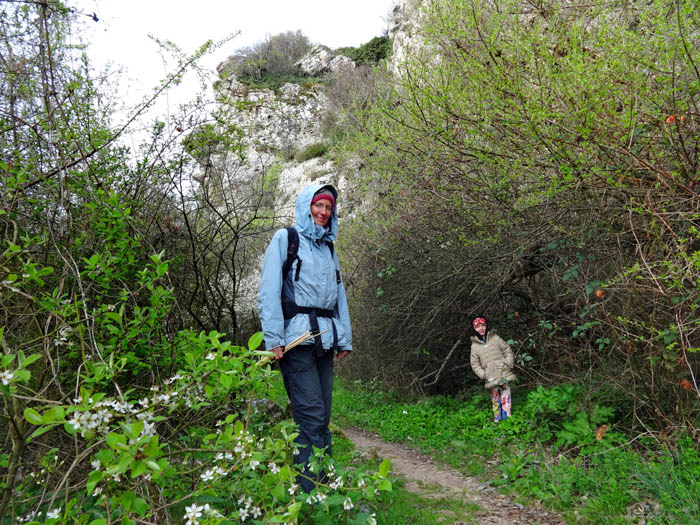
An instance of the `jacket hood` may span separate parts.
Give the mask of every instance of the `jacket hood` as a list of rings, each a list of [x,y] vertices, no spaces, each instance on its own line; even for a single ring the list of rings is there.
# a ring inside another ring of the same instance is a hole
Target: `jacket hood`
[[[297,198],[295,216],[297,230],[300,234],[310,238],[315,241],[334,241],[337,235],[337,190],[331,185],[316,184],[307,186],[302,190]],[[314,221],[311,212],[311,201],[314,195],[321,189],[327,191],[333,195],[335,201],[333,207],[333,211],[326,227],[319,226]]]

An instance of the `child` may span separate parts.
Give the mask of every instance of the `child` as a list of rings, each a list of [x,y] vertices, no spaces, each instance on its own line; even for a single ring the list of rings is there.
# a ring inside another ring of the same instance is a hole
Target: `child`
[[[509,345],[493,332],[489,332],[487,320],[484,315],[477,315],[472,318],[472,326],[474,333],[472,337],[471,354],[470,360],[472,369],[479,378],[485,381],[485,387],[490,390],[495,423],[506,419],[511,416],[511,391],[508,383],[517,379],[512,370],[514,363],[514,355]]]

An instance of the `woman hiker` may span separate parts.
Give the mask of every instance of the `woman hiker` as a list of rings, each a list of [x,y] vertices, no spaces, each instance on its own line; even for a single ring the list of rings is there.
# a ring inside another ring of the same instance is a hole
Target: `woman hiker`
[[[258,308],[263,330],[266,348],[274,354],[274,359],[279,361],[286,391],[290,401],[293,418],[300,432],[296,440],[298,452],[295,456],[295,464],[300,465],[304,472],[298,478],[303,490],[310,492],[315,486],[313,479],[318,479],[306,468],[313,447],[325,450],[326,455],[331,453],[331,434],[329,426],[331,412],[334,351],[341,360],[352,350],[352,336],[347,300],[332,243],[338,233],[337,192],[332,185],[311,185],[302,190],[296,201],[296,227],[278,230],[274,235],[265,254],[258,296]],[[284,346],[309,331],[315,336],[310,343],[297,346],[284,353]]]
[[[509,345],[494,332],[490,331],[486,317],[479,314],[472,317],[472,327],[473,331],[470,362],[473,370],[478,377],[485,381],[485,388],[490,389],[490,393],[495,423],[504,420],[511,416],[511,392],[509,383],[517,379],[512,370],[514,363],[514,355]]]

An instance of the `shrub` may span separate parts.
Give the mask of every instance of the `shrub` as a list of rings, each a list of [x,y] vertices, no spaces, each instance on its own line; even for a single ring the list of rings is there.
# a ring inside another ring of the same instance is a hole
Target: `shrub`
[[[356,62],[357,65],[374,65],[383,60],[387,59],[391,56],[392,48],[392,41],[386,36],[379,36],[373,38],[368,42],[358,47],[342,47],[335,50],[336,53],[347,56]]]
[[[299,68],[294,64],[310,50],[311,46],[310,40],[299,31],[288,31],[270,37],[248,48],[240,49],[232,60],[227,73],[233,73],[240,82],[257,87],[276,89],[288,82],[298,83],[307,82],[308,78],[299,76]]]
[[[307,146],[295,154],[295,160],[298,162],[303,162],[315,158],[323,156],[327,152],[328,148],[326,144],[321,142],[316,142],[318,143],[313,143]]]

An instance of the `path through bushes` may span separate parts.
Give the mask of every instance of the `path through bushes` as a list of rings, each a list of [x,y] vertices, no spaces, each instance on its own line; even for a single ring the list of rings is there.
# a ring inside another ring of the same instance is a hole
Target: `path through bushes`
[[[535,524],[551,525],[564,523],[558,516],[538,506],[526,507],[512,501],[505,496],[499,494],[495,488],[463,475],[447,466],[438,464],[431,458],[399,444],[383,442],[378,436],[358,429],[347,428],[342,431],[354,444],[361,453],[391,459],[391,471],[393,475],[405,479],[405,490],[430,498],[461,498],[466,501],[478,505],[482,509],[475,514],[477,522],[484,525]]]

